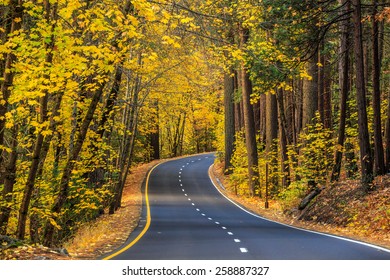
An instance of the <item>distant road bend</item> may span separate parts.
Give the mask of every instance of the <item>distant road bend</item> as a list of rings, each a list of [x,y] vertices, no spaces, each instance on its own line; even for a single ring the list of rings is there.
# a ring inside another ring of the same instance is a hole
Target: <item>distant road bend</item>
[[[274,260],[367,260],[390,259],[390,250],[375,246],[347,239],[299,229],[273,222],[252,214],[239,207],[223,196],[212,183],[208,175],[208,170],[214,161],[214,154],[203,154],[164,162],[152,169],[148,176],[145,189],[145,202],[140,227],[131,234],[127,243],[116,251],[104,257],[104,259],[165,260],[191,260],[248,259],[255,260],[259,259]]]

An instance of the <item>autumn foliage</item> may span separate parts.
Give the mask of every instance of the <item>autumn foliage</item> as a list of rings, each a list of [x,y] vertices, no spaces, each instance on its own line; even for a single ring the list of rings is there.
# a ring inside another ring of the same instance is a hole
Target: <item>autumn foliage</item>
[[[105,211],[113,213],[121,206],[121,195],[131,165],[151,159],[212,150],[215,137],[215,125],[221,97],[218,92],[218,69],[207,62],[207,54],[196,45],[202,43],[188,32],[199,28],[193,24],[193,19],[171,10],[173,6],[154,4],[144,0],[130,1],[1,1],[0,54],[1,89],[0,120],[1,175],[0,186],[0,234],[8,234],[48,245],[59,244],[70,237],[81,224],[95,218]]]
[[[83,224],[106,212],[113,214],[120,208],[125,182],[134,165],[156,159],[217,150],[232,188],[239,195],[276,200],[285,210],[293,208],[315,187],[328,188],[341,179],[359,179],[359,187],[364,195],[372,191],[375,177],[387,173],[390,169],[389,51],[387,37],[390,7],[382,1],[306,1],[200,1],[150,1],[144,0],[100,1],[38,0],[32,1],[6,0],[0,3],[0,233],[52,246],[63,243]],[[380,211],[387,214],[389,202],[385,199]]]

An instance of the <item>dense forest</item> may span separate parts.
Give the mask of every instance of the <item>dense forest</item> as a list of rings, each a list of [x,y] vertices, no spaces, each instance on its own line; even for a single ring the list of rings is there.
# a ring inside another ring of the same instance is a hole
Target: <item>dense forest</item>
[[[80,225],[106,212],[113,214],[121,207],[121,197],[125,181],[134,165],[152,160],[202,152],[215,151],[236,194],[282,200],[288,205],[296,204],[310,191],[316,192],[338,180],[359,179],[362,193],[370,192],[374,178],[390,172],[390,43],[389,38],[390,4],[382,0],[264,1],[218,0],[174,1],[122,0],[1,0],[0,8],[0,235],[8,235],[49,246],[59,245],[73,235]]]

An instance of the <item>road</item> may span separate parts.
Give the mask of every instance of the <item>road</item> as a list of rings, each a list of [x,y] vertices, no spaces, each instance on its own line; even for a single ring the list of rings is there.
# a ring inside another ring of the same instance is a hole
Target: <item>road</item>
[[[258,260],[365,260],[390,259],[390,251],[385,249],[351,240],[303,230],[287,226],[264,219],[248,212],[233,203],[223,196],[212,183],[208,175],[208,170],[214,159],[213,154],[204,154],[165,162],[153,169],[148,177],[145,189],[145,200],[142,220],[138,229],[131,234],[126,244],[117,251],[104,257],[105,259],[166,260],[239,260],[245,259]]]

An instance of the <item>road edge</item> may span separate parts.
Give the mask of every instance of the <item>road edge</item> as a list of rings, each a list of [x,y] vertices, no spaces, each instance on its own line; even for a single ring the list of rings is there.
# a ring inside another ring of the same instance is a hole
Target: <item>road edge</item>
[[[208,168],[208,174],[209,178],[213,185],[222,196],[243,211],[257,218],[276,223],[280,225],[287,226],[287,227],[299,230],[306,232],[317,234],[324,236],[335,238],[341,240],[350,242],[366,246],[383,252],[390,253],[390,249],[377,245],[358,240],[352,238],[340,236],[335,234],[327,233],[322,232],[291,225],[289,224],[267,218],[256,213],[255,213],[226,195],[221,189],[226,190],[222,183],[215,175],[213,171],[214,163]]]
[[[196,156],[204,154],[211,154],[209,153],[202,153],[198,154],[185,155],[177,157],[166,159],[162,159],[154,165],[148,170],[142,183],[141,191],[142,193],[142,208],[138,224],[138,228],[142,221],[145,220],[146,224],[141,232],[135,235],[137,228],[132,231],[129,235],[125,242],[117,248],[110,252],[102,255],[97,259],[104,260],[110,260],[115,257],[134,246],[143,236],[148,230],[150,226],[151,221],[150,208],[148,194],[148,189],[149,179],[152,172],[159,166],[165,163],[173,161]]]
[[[149,169],[142,184],[142,188],[143,204],[139,222],[140,223],[145,217],[146,223],[141,232],[132,238],[131,238],[136,230],[132,231],[129,236],[127,240],[118,248],[112,252],[101,257],[102,260],[109,260],[115,257],[134,246],[144,235],[148,230],[150,226],[151,222],[150,206],[148,194],[149,180],[152,173],[157,167],[166,162],[165,160],[161,162],[157,163]]]

